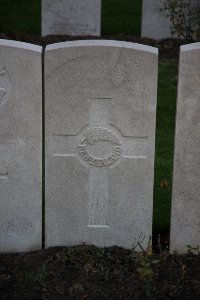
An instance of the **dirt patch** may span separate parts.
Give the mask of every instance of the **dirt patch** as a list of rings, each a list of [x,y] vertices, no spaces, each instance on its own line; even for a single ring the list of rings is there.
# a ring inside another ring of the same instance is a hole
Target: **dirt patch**
[[[149,299],[157,300],[168,299],[183,300],[200,299],[200,255],[196,255],[190,254],[182,256],[174,255],[168,255],[166,251],[161,254],[139,253],[121,248],[116,247],[101,249],[91,246],[82,245],[74,247],[59,247],[27,253],[13,254],[0,254],[0,299],[18,300],[61,299],[132,299],[136,300]]]

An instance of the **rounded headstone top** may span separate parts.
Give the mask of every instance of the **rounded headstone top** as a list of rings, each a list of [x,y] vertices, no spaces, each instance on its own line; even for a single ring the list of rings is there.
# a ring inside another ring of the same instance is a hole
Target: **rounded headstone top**
[[[200,49],[200,42],[196,43],[193,43],[181,46],[180,48],[180,52],[182,52],[196,50]]]
[[[113,47],[121,47],[129,49],[133,49],[136,50],[149,52],[158,55],[158,50],[157,48],[141,44],[128,42],[121,41],[107,40],[78,40],[76,41],[70,41],[52,44],[51,44],[46,47],[46,51],[56,50],[58,49],[74,47],[94,46]]]
[[[24,49],[24,50],[28,50],[41,53],[43,49],[41,46],[36,45],[28,43],[17,41],[10,40],[0,39],[0,46],[4,46],[8,47]]]

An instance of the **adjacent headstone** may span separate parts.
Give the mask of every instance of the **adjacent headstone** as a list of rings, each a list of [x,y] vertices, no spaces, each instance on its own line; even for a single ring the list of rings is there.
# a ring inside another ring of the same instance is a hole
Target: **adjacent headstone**
[[[187,252],[187,245],[194,247],[196,247],[200,240],[200,166],[199,168],[200,160],[200,43],[193,43],[195,44],[186,45],[181,47],[180,58],[178,96],[177,106],[176,127],[174,163],[173,186],[172,202],[171,225],[171,239],[170,246],[171,252],[176,251],[183,253]]]
[[[42,221],[41,217],[42,213],[41,186],[41,142],[42,124],[41,120],[42,116],[42,82],[41,61],[42,47],[19,42],[4,40],[0,40],[0,192],[0,252],[26,251],[41,248],[42,234]]]
[[[88,35],[95,36],[100,36],[101,20],[101,0],[42,0],[42,36],[53,34],[79,36],[84,36]]]
[[[172,37],[171,28],[171,24],[169,18],[167,18],[166,13],[163,9],[163,4],[162,6],[161,0],[143,0],[142,17],[142,21],[141,36],[143,37],[155,39],[161,39],[168,38]]]
[[[147,46],[123,42],[102,41],[81,41],[61,43],[47,46],[45,53],[46,143],[46,246],[67,245],[74,245],[82,243],[93,244],[100,246],[107,246],[116,245],[131,248],[138,238],[144,237],[143,245],[145,248],[152,233],[153,182],[154,174],[154,151],[157,83],[157,49]]]

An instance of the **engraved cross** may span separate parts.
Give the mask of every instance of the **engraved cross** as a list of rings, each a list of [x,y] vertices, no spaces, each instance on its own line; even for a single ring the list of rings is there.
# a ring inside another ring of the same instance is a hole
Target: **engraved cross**
[[[62,142],[57,144],[57,153],[53,154],[53,156],[60,157],[70,157],[75,156],[81,163],[90,168],[89,185],[88,214],[88,223],[87,227],[102,228],[110,228],[107,218],[108,207],[110,198],[109,189],[109,177],[110,169],[121,163],[124,159],[146,159],[148,150],[147,141],[147,136],[142,137],[140,136],[132,137],[123,135],[118,128],[117,128],[110,123],[110,119],[111,101],[115,100],[111,98],[93,98],[88,100],[90,101],[90,115],[89,124],[84,127],[80,132],[80,134],[74,136],[53,134],[64,139],[65,143]],[[66,151],[64,144],[68,146],[67,147],[68,153],[62,153]],[[101,148],[101,152],[99,152],[99,148]]]

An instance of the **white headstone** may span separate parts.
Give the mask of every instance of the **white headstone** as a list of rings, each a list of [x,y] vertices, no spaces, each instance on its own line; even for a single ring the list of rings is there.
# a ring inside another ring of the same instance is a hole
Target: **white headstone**
[[[171,252],[176,251],[180,253],[187,253],[187,245],[194,247],[196,247],[200,240],[200,166],[199,168],[200,160],[200,43],[193,43],[195,44],[186,45],[181,47],[179,73],[178,97],[177,106],[176,129],[174,163],[173,184],[172,204],[171,223],[171,240],[170,245]]]
[[[41,61],[42,47],[19,42],[4,40],[0,40],[0,192],[0,252],[25,251],[41,248],[42,234],[42,221],[41,217],[42,213],[41,186],[41,143],[42,124],[41,120],[42,116],[42,80]]]
[[[129,248],[141,234],[145,237],[143,245],[145,247],[151,234],[152,222],[155,123],[156,113],[157,71],[157,49],[147,46],[123,42],[102,41],[81,41],[61,43],[47,46],[45,56],[46,118],[46,246],[65,245],[74,245],[84,243],[105,246],[117,245]]]
[[[95,36],[100,36],[101,26],[101,0],[42,0],[42,36],[57,34],[61,35],[84,36],[88,35]]]
[[[171,24],[169,18],[167,18],[165,10],[161,10],[163,9],[163,4],[162,6],[161,0],[143,0],[142,17],[142,21],[141,36],[143,37],[155,39],[161,39],[168,38],[172,37],[171,28]]]

